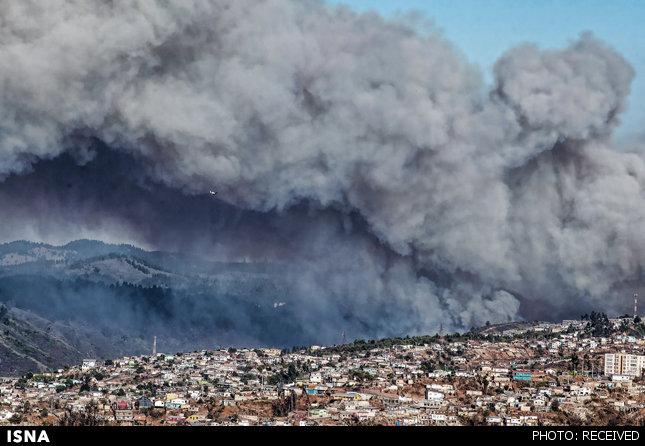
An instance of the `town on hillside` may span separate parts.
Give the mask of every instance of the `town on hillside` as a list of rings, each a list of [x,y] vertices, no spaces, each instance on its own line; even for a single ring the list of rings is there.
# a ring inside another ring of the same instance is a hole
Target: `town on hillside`
[[[0,423],[6,425],[145,425],[308,425],[421,425],[425,426],[496,425],[510,426],[597,425],[642,425],[645,421],[645,326],[638,317],[609,318],[603,313],[593,313],[578,320],[483,327],[465,334],[362,340],[329,347],[314,346],[284,350],[267,348],[233,348],[169,354],[163,353],[101,361],[87,358],[82,364],[57,370],[0,379]]]

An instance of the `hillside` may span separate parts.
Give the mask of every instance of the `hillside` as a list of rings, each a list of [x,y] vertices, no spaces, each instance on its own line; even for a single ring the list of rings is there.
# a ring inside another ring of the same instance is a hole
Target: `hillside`
[[[508,330],[525,330],[543,323],[539,321],[533,321],[529,322],[513,322],[494,324],[484,326],[480,327],[474,329],[473,332],[477,333],[486,334],[500,334]]]
[[[63,246],[57,246],[21,241],[0,245],[0,303],[9,309],[9,321],[0,340],[0,374],[27,370],[61,366],[88,357],[105,358],[146,352],[152,349],[152,338],[157,335],[160,346],[169,351],[191,350],[226,345],[251,345],[284,346],[304,341],[309,343],[304,327],[295,322],[294,311],[301,311],[286,278],[286,274],[293,273],[296,267],[266,263],[215,262],[200,257],[161,252],[150,252],[128,245],[111,245],[96,241],[80,240]]]
[[[41,320],[31,323],[36,319],[41,319],[34,316],[30,316],[19,310],[8,311],[3,305],[0,309],[0,357],[0,376],[13,376],[26,370],[43,371],[58,367],[61,363],[74,364],[83,358],[83,353],[67,342],[64,337],[49,326],[45,327],[47,321]]]

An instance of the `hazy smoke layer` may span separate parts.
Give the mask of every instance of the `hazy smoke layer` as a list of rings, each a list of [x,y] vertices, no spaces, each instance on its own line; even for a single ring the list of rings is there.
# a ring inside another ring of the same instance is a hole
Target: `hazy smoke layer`
[[[0,189],[5,237],[28,225],[33,234],[69,234],[90,229],[115,233],[115,228],[149,247],[213,250],[214,255],[284,260],[306,265],[309,273],[293,278],[312,311],[300,316],[314,331],[346,328],[349,334],[375,336],[433,331],[443,322],[446,328],[461,329],[491,321],[578,315],[589,308],[626,312],[632,289],[642,279],[645,260],[645,161],[642,153],[616,152],[607,142],[626,101],[634,71],[614,50],[586,33],[563,50],[543,51],[529,44],[509,50],[494,66],[495,86],[487,92],[477,71],[431,29],[423,36],[404,23],[387,22],[376,14],[359,15],[345,8],[332,9],[311,0],[237,0],[162,2],[83,2],[55,0],[8,2],[0,4],[0,174],[12,177]],[[80,167],[43,162],[68,152]],[[27,223],[46,213],[47,222]],[[96,156],[103,149],[120,153]],[[217,189],[217,200],[207,193]]]

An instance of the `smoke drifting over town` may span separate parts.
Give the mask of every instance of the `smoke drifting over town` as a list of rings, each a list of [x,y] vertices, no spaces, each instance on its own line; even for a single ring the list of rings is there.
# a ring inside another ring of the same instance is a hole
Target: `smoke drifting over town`
[[[218,260],[270,261],[299,265],[299,273],[290,278],[305,309],[297,318],[310,333],[321,333],[320,342],[337,342],[343,329],[352,337],[434,333],[442,322],[446,330],[462,330],[488,322],[577,316],[591,309],[625,313],[630,307],[629,296],[645,277],[645,158],[643,150],[619,151],[611,146],[611,135],[626,107],[634,70],[620,54],[588,32],[580,34],[564,49],[544,50],[527,43],[508,50],[494,65],[494,85],[485,85],[482,73],[436,31],[411,16],[394,21],[308,0],[239,0],[156,2],[25,1],[0,3],[0,227],[0,238],[66,241],[84,236],[131,242],[150,249],[196,252]]]

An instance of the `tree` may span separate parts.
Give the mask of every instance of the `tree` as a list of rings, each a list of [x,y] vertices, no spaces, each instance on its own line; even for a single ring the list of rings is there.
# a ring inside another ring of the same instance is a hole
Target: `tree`
[[[553,399],[551,403],[551,409],[554,411],[559,411],[560,404],[558,400],[557,399]]]
[[[8,311],[7,307],[3,304],[4,305],[0,305],[0,321],[1,323],[6,324],[9,322],[9,318]]]
[[[97,426],[98,422],[96,418],[97,408],[96,404],[89,404],[85,406],[85,413],[77,412],[72,412],[71,409],[68,409],[61,419],[59,423],[63,426]]]
[[[577,368],[579,364],[579,360],[578,356],[575,352],[570,355],[571,368],[572,371],[575,371]]]
[[[16,413],[9,418],[9,422],[12,424],[18,424],[22,421],[22,417],[20,414]]]

